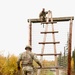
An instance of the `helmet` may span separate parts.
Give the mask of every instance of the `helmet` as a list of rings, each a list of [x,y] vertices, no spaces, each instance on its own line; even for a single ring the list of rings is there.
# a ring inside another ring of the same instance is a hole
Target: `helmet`
[[[27,48],[31,49],[33,48],[29,45],[28,44],[25,48],[26,51]]]

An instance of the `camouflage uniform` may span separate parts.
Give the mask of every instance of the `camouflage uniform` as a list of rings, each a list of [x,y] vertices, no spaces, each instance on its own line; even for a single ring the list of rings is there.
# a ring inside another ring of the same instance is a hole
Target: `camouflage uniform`
[[[21,60],[22,62],[21,66],[22,64],[22,74],[25,75],[33,75],[34,70],[33,67],[33,60],[41,66],[41,64],[37,58],[37,56],[35,54],[28,50],[25,50],[27,51],[22,53],[22,55],[21,53],[18,59],[18,63],[20,63]]]
[[[39,15],[39,17],[41,20],[42,22],[42,20],[45,21],[46,19],[46,14],[47,14],[49,13],[44,11],[46,10],[43,8],[43,9]]]

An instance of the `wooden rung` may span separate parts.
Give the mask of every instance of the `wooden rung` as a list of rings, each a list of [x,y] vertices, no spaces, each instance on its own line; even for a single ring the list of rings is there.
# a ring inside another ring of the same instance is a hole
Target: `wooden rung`
[[[51,69],[49,70],[55,72],[56,70],[55,69]]]
[[[53,31],[49,32],[41,32],[41,34],[53,33],[58,33],[58,31]]]
[[[50,67],[45,67],[39,68],[41,67],[34,67],[37,69],[62,69],[64,67],[60,66],[52,66]]]
[[[56,56],[57,55],[61,55],[61,53],[56,53],[58,54],[35,54],[39,56],[44,56],[55,55]]]
[[[59,44],[61,42],[39,42],[39,44]]]

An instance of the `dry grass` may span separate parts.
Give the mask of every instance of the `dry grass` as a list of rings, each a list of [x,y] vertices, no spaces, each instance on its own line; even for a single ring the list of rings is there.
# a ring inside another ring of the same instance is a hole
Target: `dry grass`
[[[72,72],[71,75],[75,75],[75,72]]]

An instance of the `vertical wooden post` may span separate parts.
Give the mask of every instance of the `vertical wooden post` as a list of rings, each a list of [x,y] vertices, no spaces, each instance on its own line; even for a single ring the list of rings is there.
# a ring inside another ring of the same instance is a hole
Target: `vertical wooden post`
[[[41,54],[45,53],[44,52],[45,46],[45,44],[42,45]],[[46,40],[47,34],[44,34],[43,42],[47,41]],[[45,32],[49,31],[48,30],[48,23],[45,28]],[[43,57],[42,55],[40,58],[40,62],[42,63]],[[40,71],[42,70],[38,70],[37,75],[40,75]]]
[[[32,45],[32,23],[30,21],[29,26],[29,45],[33,46]]]
[[[69,34],[69,38],[68,41],[69,39],[68,46],[68,75],[71,75],[71,54],[72,42],[72,19],[71,17],[70,24]]]
[[[51,13],[51,17],[52,29],[53,33],[54,32],[54,27],[53,23],[52,12]],[[57,66],[57,55],[55,55],[55,66]],[[56,34],[52,33],[53,41],[54,43],[55,41],[55,35]],[[54,44],[54,53],[56,54],[57,53],[56,50],[56,44]],[[56,69],[56,75],[59,75],[59,71],[60,70]]]

